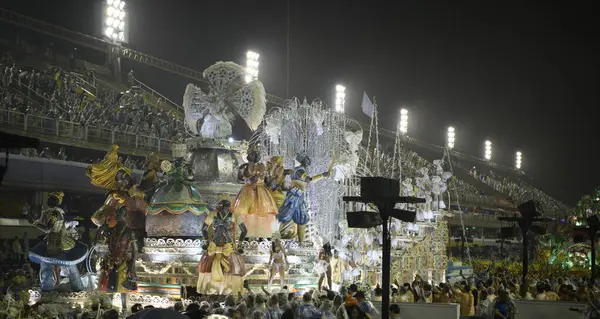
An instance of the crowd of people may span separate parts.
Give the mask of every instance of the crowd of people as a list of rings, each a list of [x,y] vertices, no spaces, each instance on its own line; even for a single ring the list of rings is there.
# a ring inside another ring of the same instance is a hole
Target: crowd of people
[[[500,192],[507,195],[511,199],[519,203],[531,200],[535,200],[541,203],[544,209],[551,213],[559,212],[561,216],[568,211],[567,207],[545,193],[520,180],[514,180],[505,176],[500,176],[492,171],[485,173],[478,171],[474,168],[468,170],[471,175]]]
[[[67,121],[90,127],[106,129],[147,136],[154,138],[175,139],[180,138],[183,131],[183,122],[170,111],[160,110],[147,100],[144,93],[139,87],[134,86],[122,93],[107,86],[102,86],[92,71],[85,70],[83,75],[56,67],[48,67],[44,69],[23,69],[15,63],[10,54],[5,53],[0,63],[0,77],[2,81],[0,92],[2,110],[14,111],[23,114],[52,119]]]

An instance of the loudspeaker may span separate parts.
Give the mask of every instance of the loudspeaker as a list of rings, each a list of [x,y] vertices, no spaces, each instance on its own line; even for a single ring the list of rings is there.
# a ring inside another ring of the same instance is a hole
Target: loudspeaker
[[[530,230],[535,233],[539,235],[543,235],[546,234],[547,231],[545,226],[539,225],[535,225],[535,224],[531,226]]]
[[[532,218],[539,217],[543,215],[543,211],[540,206],[536,201],[532,200],[531,200],[526,202],[519,205],[518,208],[519,212],[521,212],[522,217],[527,218]]]
[[[348,227],[353,228],[369,228],[378,226],[382,224],[383,222],[379,213],[378,212],[362,211],[356,212],[346,212]]]
[[[508,238],[512,238],[516,237],[516,229],[513,227],[502,227],[500,233],[500,237],[505,239]]]
[[[600,228],[600,220],[598,216],[598,215],[595,214],[587,218],[587,220],[588,226],[598,228]]]
[[[395,196],[399,196],[400,192],[400,184],[398,180],[391,179],[380,177],[361,177],[360,187],[361,193],[361,197],[366,198],[374,198],[384,196],[392,197]]]

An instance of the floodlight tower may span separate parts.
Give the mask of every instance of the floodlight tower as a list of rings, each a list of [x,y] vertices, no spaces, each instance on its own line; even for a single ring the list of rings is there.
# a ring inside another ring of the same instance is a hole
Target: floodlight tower
[[[403,109],[400,110],[400,116],[399,129],[400,133],[404,135],[407,134],[408,126],[408,110],[407,110],[403,108]]]
[[[126,2],[123,0],[106,0],[104,7],[103,22],[103,35],[111,42],[119,48],[123,42],[124,43],[128,41],[127,26]],[[121,82],[121,63],[119,53],[114,50],[110,49],[108,51],[108,65],[113,66],[113,71],[117,81]]]
[[[399,174],[398,179],[401,179],[401,172],[402,174],[401,167],[401,157],[400,153],[402,149],[402,141],[403,137],[407,134],[408,126],[408,110],[403,108],[400,111],[400,118],[397,129],[396,133],[396,137],[394,150],[393,163],[396,163],[396,157],[398,160],[398,164]],[[392,168],[392,177],[394,177],[395,170],[396,164]]]
[[[339,84],[335,86],[335,111],[338,113],[343,114],[345,111],[345,95],[346,97],[345,90],[345,86]]]
[[[450,151],[451,150],[454,148],[455,144],[455,131],[454,127],[450,126],[447,131],[447,147]]]
[[[125,1],[121,0],[107,0],[105,5],[104,24],[104,35],[110,40],[117,43],[121,43],[126,42],[126,5]]]
[[[485,142],[485,149],[484,156],[487,161],[491,160],[492,156],[492,145],[491,141],[487,140]]]
[[[246,55],[246,74],[245,79],[246,83],[248,83],[258,78],[259,69],[259,59],[260,55],[257,53],[253,51],[248,51]]]
[[[522,165],[522,153],[519,151],[516,152],[515,164],[515,168],[518,170],[520,170]]]

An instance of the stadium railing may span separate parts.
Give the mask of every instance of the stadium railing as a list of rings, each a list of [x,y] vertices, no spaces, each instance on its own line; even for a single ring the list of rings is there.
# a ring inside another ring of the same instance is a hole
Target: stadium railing
[[[102,127],[83,125],[79,123],[73,122],[8,110],[0,110],[0,121],[1,127],[21,131],[25,133],[33,133],[41,135],[50,135],[67,138],[99,143],[103,143],[109,145],[115,144],[145,151],[149,151],[163,153],[170,153],[173,142],[172,140],[140,134]]]

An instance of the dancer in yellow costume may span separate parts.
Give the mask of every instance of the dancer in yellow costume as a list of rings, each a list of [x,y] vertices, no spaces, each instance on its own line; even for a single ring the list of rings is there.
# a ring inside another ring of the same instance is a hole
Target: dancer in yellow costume
[[[247,229],[242,219],[230,211],[230,202],[225,196],[217,206],[216,211],[210,213],[206,219],[202,227],[202,232],[207,244],[203,248],[205,252],[202,256],[198,267],[199,277],[197,283],[197,292],[204,294],[237,294],[243,290],[243,277],[245,274],[245,262],[242,256],[243,250],[236,245],[243,242],[247,233]],[[236,229],[236,225],[241,230],[239,239],[235,239]]]
[[[100,163],[89,165],[86,170],[86,173],[93,185],[104,188],[109,191],[105,200],[104,205],[97,210],[93,215],[91,219],[98,227],[103,226],[114,227],[117,222],[115,217],[117,209],[128,204],[131,197],[140,198],[144,199],[144,193],[136,190],[135,185],[135,180],[130,169],[126,168],[123,164],[119,162],[118,149],[118,145],[113,145],[111,149]],[[139,207],[139,210],[145,211],[145,207]]]
[[[248,162],[240,166],[238,173],[238,178],[246,183],[239,192],[232,208],[234,213],[243,216],[247,227],[249,231],[248,237],[271,237],[272,231],[272,225],[275,221],[275,217],[278,211],[275,201],[265,186],[264,180],[266,172],[266,168],[264,164],[260,162],[260,155],[257,147],[251,147],[248,151],[247,158]]]

